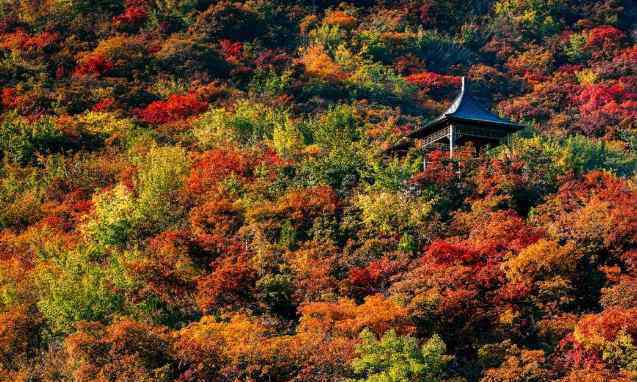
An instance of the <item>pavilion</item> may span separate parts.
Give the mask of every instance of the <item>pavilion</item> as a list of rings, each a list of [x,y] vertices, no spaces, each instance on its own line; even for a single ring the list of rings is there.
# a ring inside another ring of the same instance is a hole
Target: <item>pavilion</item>
[[[471,95],[464,76],[462,79],[460,93],[446,111],[436,118],[423,126],[412,131],[402,138],[393,146],[389,148],[387,152],[406,152],[416,141],[423,153],[435,148],[442,148],[449,151],[450,158],[453,158],[454,147],[458,147],[467,142],[472,142],[478,151],[484,147],[493,146],[508,142],[511,134],[526,127],[499,117],[486,109]]]

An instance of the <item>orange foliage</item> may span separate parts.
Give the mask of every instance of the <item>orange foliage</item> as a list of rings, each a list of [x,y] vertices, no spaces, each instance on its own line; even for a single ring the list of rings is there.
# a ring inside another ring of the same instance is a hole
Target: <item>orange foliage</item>
[[[600,349],[607,342],[614,341],[620,331],[632,336],[633,341],[637,341],[637,308],[626,309],[612,308],[604,310],[601,314],[591,314],[583,316],[577,324],[574,334],[575,340],[587,348]]]
[[[19,363],[25,363],[33,351],[33,346],[36,342],[38,337],[37,329],[40,324],[38,315],[34,314],[33,310],[25,306],[15,306],[10,309],[0,313],[0,374],[4,368],[13,368],[19,366]]]
[[[85,75],[102,75],[108,73],[114,66],[111,60],[110,60],[101,54],[89,54],[81,58],[78,65],[74,71],[74,75],[80,76]]]
[[[563,378],[558,380],[558,382],[631,382],[635,380],[627,376],[619,376],[613,373],[607,371],[601,370],[596,370],[589,368],[582,370],[576,370],[572,371],[569,375]]]
[[[337,248],[329,244],[317,242],[312,242],[300,249],[286,254],[286,257],[295,276],[294,280],[295,284],[294,292],[295,300],[300,301],[308,301],[319,300],[322,296],[335,294],[337,281],[332,274],[336,266]]]
[[[254,293],[254,284],[257,278],[255,270],[250,266],[249,261],[243,253],[235,256],[225,256],[213,261],[211,265],[212,271],[210,274],[200,277],[197,281],[197,288],[196,301],[202,311],[206,312],[224,307],[241,306],[251,301]]]
[[[509,349],[505,358],[500,367],[485,370],[481,382],[504,382],[529,380],[536,381],[547,381],[552,380],[552,374],[549,370],[547,360],[543,350],[531,350],[519,349],[513,345],[513,349]]]
[[[166,231],[150,240],[148,251],[142,258],[131,261],[126,264],[133,274],[143,282],[142,289],[138,292],[140,296],[152,295],[171,305],[187,305],[192,298],[195,288],[195,279],[197,274],[194,268],[193,260],[189,257],[188,252],[191,246],[189,238],[186,232],[174,231]]]
[[[208,251],[219,253],[225,252],[233,242],[233,236],[243,224],[242,210],[228,199],[215,198],[207,201],[203,204],[193,209],[190,214],[190,222],[195,239],[199,246]]]
[[[169,355],[171,340],[163,328],[144,324],[125,318],[106,326],[99,323],[78,323],[76,332],[68,336],[64,342],[64,348],[68,358],[67,366],[75,381],[116,381],[121,382],[133,380],[150,380],[147,378],[169,371],[166,368],[171,360]]]
[[[48,47],[56,43],[60,38],[59,33],[45,31],[35,35],[29,35],[23,29],[19,29],[12,33],[3,35],[0,39],[0,49],[17,49],[29,51],[40,50]]]
[[[284,164],[274,151],[267,150],[260,152],[250,152],[242,151],[231,146],[220,148],[216,148],[205,152],[195,157],[195,162],[186,183],[186,188],[188,192],[195,195],[203,195],[212,191],[217,192],[219,183],[230,178],[238,181],[242,184],[250,182],[254,175],[256,168],[262,166],[268,171],[268,174],[274,175],[277,168]]]
[[[323,302],[318,302],[305,305],[300,308],[301,316],[299,331],[303,333],[313,333],[325,335],[340,336],[355,338],[364,328],[368,328],[378,335],[382,335],[386,330],[393,329],[402,334],[413,332],[414,327],[407,317],[408,311],[393,301],[378,294],[366,297],[363,304],[357,306],[353,300],[343,299],[335,303]]]
[[[287,218],[294,222],[297,228],[320,216],[334,214],[338,205],[338,201],[334,190],[328,186],[318,186],[301,190],[290,191],[282,197],[274,204],[269,203],[263,206],[255,208],[247,213],[253,218],[260,222],[269,223],[281,222],[280,218]]]
[[[324,23],[331,25],[336,25],[340,27],[347,28],[351,28],[356,25],[357,20],[355,17],[348,14],[342,11],[330,11],[324,19]]]
[[[318,77],[330,81],[340,81],[346,78],[346,74],[342,70],[340,66],[331,58],[322,46],[318,45],[312,45],[306,49],[301,60],[305,66],[305,70],[309,75]]]
[[[178,332],[176,336],[175,349],[176,356],[187,370],[181,374],[180,380],[189,381],[212,380],[248,380],[269,375],[276,376],[284,373],[289,367],[288,363],[298,354],[290,354],[290,338],[284,336],[269,338],[270,330],[257,319],[253,319],[243,314],[233,314],[225,321],[221,321],[209,316],[205,316],[199,321],[191,324]]]
[[[512,57],[507,61],[506,66],[514,73],[522,77],[530,83],[534,84],[544,81],[547,74],[550,73],[553,61],[553,57],[549,50],[543,49],[537,46],[529,45],[524,52],[514,57]]]
[[[637,243],[637,193],[628,182],[609,173],[597,171],[593,171],[585,175],[583,179],[565,183],[560,189],[558,193],[545,204],[538,208],[538,220],[544,224],[552,235],[559,238],[574,240],[582,250],[592,251],[606,249],[614,253],[621,253],[624,249],[633,248]]]

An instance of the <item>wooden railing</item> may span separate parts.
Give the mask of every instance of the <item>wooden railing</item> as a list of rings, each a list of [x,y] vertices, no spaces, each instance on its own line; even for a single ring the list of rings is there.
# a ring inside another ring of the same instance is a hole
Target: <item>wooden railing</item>
[[[438,130],[427,136],[423,139],[421,148],[425,148],[430,145],[444,138],[448,138],[450,133],[450,129],[449,127],[445,127],[444,129]]]

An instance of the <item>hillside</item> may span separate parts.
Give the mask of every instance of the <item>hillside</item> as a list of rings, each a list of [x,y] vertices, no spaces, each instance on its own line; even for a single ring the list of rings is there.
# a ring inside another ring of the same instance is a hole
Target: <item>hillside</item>
[[[422,0],[308,1],[256,0],[1,0],[0,13],[0,381],[160,381],[573,382],[636,381],[637,372],[637,7],[632,0]],[[467,76],[473,94],[497,115],[526,126],[507,144],[478,151],[470,144],[457,148],[453,158],[441,151],[427,152],[427,168],[416,145],[404,153],[386,152],[403,137],[442,113],[458,93],[462,76]]]

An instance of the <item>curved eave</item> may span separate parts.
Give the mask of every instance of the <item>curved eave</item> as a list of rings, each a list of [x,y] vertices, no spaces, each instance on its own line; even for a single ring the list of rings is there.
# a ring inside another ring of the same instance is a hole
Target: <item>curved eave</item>
[[[504,129],[508,130],[507,133],[512,133],[523,129],[527,126],[507,121],[498,121],[475,119],[467,119],[453,116],[449,116],[448,120],[452,122],[463,123],[467,124],[493,127]]]
[[[409,138],[422,138],[434,131],[438,127],[450,123],[461,123],[471,125],[475,125],[487,127],[493,127],[506,130],[505,133],[513,133],[525,128],[526,126],[510,122],[502,121],[503,122],[489,120],[471,119],[461,118],[450,115],[444,115],[415,130],[405,135]]]

